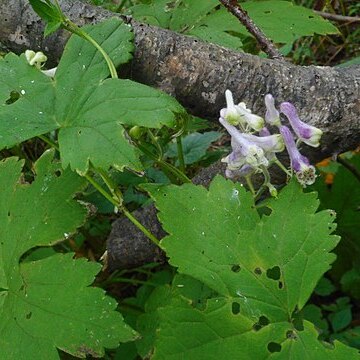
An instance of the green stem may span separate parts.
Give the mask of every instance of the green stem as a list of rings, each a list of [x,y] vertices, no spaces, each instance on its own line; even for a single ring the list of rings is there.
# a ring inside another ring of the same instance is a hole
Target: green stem
[[[137,220],[127,209],[122,203],[122,198],[121,198],[117,200],[112,196],[94,179],[88,174],[85,174],[84,176],[90,184],[94,186],[94,188],[102,194],[105,198],[122,212],[131,222],[151,240],[155,245],[159,246],[160,242],[156,237]]]
[[[95,171],[99,173],[105,183],[112,194],[118,199],[120,205],[121,204],[123,203],[123,195],[121,191],[111,178],[104,170],[100,169],[96,169]]]
[[[181,135],[177,137],[176,136],[177,152],[178,158],[180,170],[184,173],[185,173],[185,164],[183,151],[182,142],[182,137]]]
[[[101,53],[105,60],[107,64],[112,78],[118,78],[117,72],[114,64],[111,59],[101,46],[88,34],[85,32],[74,23],[72,22],[68,19],[65,19],[67,20],[63,22],[63,27],[67,30],[81,37],[89,42]]]
[[[255,195],[256,193],[251,179],[251,175],[247,175],[246,177],[245,175],[245,179],[248,186],[252,194]]]
[[[176,176],[182,183],[191,183],[191,180],[182,172],[178,169],[172,165],[158,158],[143,146],[141,144],[137,144],[138,148],[146,155],[159,164],[159,166],[165,169]]]
[[[292,173],[288,171],[284,165],[277,159],[273,162],[279,167],[279,168],[285,172],[288,177],[292,177]]]
[[[116,207],[119,207],[119,202],[115,199],[94,179],[88,174],[85,174],[84,176],[87,181],[100,193],[112,204]]]
[[[107,64],[112,78],[118,78],[117,72],[114,64],[111,59],[101,46],[88,34],[79,27],[68,18],[65,17],[59,4],[58,0],[55,0],[55,7],[56,5],[58,11],[62,18],[62,27],[64,28],[70,32],[75,34],[88,41],[89,42],[101,53],[105,60]]]
[[[346,160],[343,156],[337,155],[335,157],[336,161],[342,165],[348,170],[360,181],[360,172],[353,164]]]
[[[158,151],[158,158],[160,161],[163,157],[163,150],[161,146],[150,129],[147,129],[147,132],[153,143],[156,147]]]
[[[53,148],[55,148],[58,152],[59,150],[58,144],[57,144],[45,136],[43,135],[38,135],[37,137],[49,145]]]
[[[156,245],[159,246],[160,242],[154,235],[137,220],[123,205],[120,208],[124,215],[140,230]]]

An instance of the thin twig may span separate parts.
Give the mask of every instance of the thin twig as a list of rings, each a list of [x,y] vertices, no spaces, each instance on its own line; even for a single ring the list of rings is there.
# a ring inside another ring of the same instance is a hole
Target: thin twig
[[[360,172],[353,164],[346,160],[340,155],[338,154],[334,154],[333,159],[342,165],[347,169],[360,181]]]
[[[252,20],[248,15],[245,10],[243,10],[236,0],[219,0],[227,9],[231,13],[238,19],[255,38],[259,44],[262,50],[270,57],[274,59],[282,60],[284,61],[283,55],[282,55],[271,41],[266,36],[262,31]]]
[[[326,19],[332,20],[340,22],[360,22],[360,17],[354,16],[355,17],[335,14],[320,11],[316,11],[314,10],[315,13],[321,16]]]

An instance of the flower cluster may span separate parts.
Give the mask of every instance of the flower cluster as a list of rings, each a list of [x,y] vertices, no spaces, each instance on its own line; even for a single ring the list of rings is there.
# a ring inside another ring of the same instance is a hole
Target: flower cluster
[[[265,95],[265,102],[266,108],[265,119],[251,112],[244,103],[235,104],[230,90],[226,90],[225,94],[227,107],[220,110],[220,122],[231,136],[231,142],[232,152],[221,161],[227,163],[226,176],[232,178],[237,176],[244,177],[249,181],[252,174],[262,172],[265,179],[264,186],[268,187],[271,195],[276,196],[276,190],[270,182],[270,176],[267,169],[274,163],[281,167],[287,174],[291,174],[284,167],[277,158],[276,154],[286,149],[290,158],[291,168],[299,182],[304,187],[313,183],[316,177],[315,170],[307,158],[300,153],[297,145],[302,142],[313,147],[319,147],[322,130],[301,121],[293,104],[284,101],[280,106],[280,113],[275,106],[275,100],[271,94]],[[281,124],[281,114],[286,116],[293,131],[293,134],[289,127]],[[279,134],[271,134],[265,124],[278,129]]]

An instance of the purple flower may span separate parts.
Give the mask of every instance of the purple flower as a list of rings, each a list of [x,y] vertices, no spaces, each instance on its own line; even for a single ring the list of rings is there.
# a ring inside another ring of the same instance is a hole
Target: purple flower
[[[237,111],[240,115],[243,122],[244,122],[253,129],[253,130],[258,131],[262,129],[264,125],[264,121],[262,117],[258,116],[259,115],[252,114],[251,110],[249,110],[244,102],[242,102],[237,105],[235,105]]]
[[[312,185],[315,181],[316,175],[314,166],[310,165],[309,160],[305,156],[301,155],[295,144],[294,138],[290,130],[287,126],[280,126],[279,130],[283,138],[290,158],[291,164],[292,169],[293,169],[300,184],[304,187],[307,185]]]
[[[268,166],[268,161],[264,154],[264,150],[259,146],[253,142],[245,138],[243,134],[237,129],[233,126],[229,124],[226,120],[220,117],[219,122],[226,128],[228,132],[231,136],[232,153],[226,157],[223,161],[228,163],[228,166],[230,170],[238,169],[245,164],[247,164],[255,168],[263,165]]]
[[[307,124],[301,121],[298,116],[296,109],[290,102],[283,102],[280,106],[281,112],[286,115],[295,133],[299,139],[308,145],[314,147],[318,147],[320,144],[320,139],[323,133],[321,130],[313,126]]]
[[[259,136],[261,136],[262,137],[271,135],[271,134],[267,127],[263,127],[259,132]]]
[[[266,112],[265,117],[265,121],[271,125],[279,126],[281,125],[279,112],[275,107],[274,103],[275,103],[273,96],[271,94],[267,94],[265,97]]]
[[[229,169],[231,168],[227,168],[225,171],[225,175],[226,177],[231,179],[235,177],[245,177],[250,175],[254,173],[255,171],[256,170],[249,165],[245,164],[241,168],[234,170]]]
[[[270,135],[266,136],[257,136],[250,134],[242,134],[244,138],[252,142],[263,149],[266,152],[282,152],[285,148],[283,139],[281,135],[279,134]]]

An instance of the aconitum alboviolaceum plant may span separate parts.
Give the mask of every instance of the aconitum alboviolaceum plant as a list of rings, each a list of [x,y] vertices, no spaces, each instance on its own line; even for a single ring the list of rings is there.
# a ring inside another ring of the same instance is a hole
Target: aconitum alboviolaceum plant
[[[227,163],[226,176],[230,178],[239,177],[245,178],[251,190],[255,193],[250,178],[255,173],[263,173],[265,181],[262,188],[268,188],[272,196],[277,196],[277,191],[271,183],[268,168],[275,163],[289,175],[295,173],[297,179],[302,186],[311,185],[315,180],[316,176],[314,167],[305,156],[301,154],[297,146],[302,142],[313,147],[319,147],[322,133],[320,129],[307,124],[300,120],[294,105],[289,102],[283,102],[280,106],[280,113],[275,106],[275,100],[271,94],[265,95],[265,104],[266,108],[265,119],[251,112],[244,103],[235,104],[230,90],[226,90],[225,94],[227,107],[220,110],[220,122],[231,136],[231,142],[232,152],[221,161]],[[276,153],[282,152],[286,148],[290,158],[291,173],[284,167],[276,157]],[[289,121],[293,132],[286,126],[281,124],[281,113],[285,115]],[[278,128],[280,134],[271,134],[269,129],[265,126],[265,122],[273,128]]]

